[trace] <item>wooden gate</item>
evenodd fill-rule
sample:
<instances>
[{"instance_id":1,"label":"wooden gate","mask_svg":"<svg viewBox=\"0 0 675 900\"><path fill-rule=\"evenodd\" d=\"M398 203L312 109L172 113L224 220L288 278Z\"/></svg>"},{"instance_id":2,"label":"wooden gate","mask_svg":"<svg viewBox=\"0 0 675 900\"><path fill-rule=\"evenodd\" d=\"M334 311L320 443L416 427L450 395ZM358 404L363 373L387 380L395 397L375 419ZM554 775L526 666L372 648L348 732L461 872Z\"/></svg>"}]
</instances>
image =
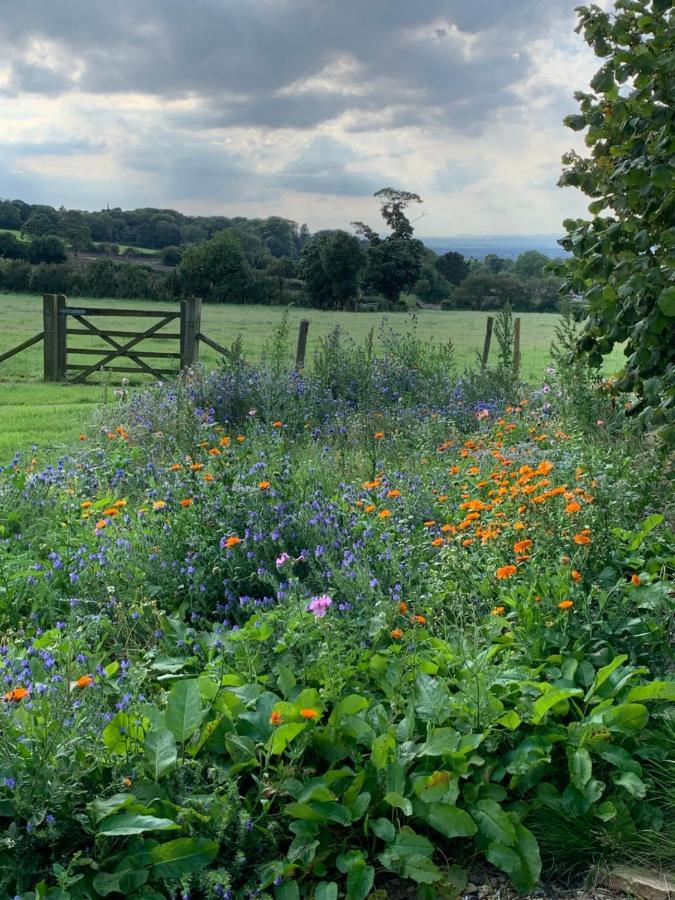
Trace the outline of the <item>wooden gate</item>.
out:
<instances>
[{"instance_id":1,"label":"wooden gate","mask_svg":"<svg viewBox=\"0 0 675 900\"><path fill-rule=\"evenodd\" d=\"M95 373L101 371L131 374L146 374L159 378L176 375L179 369L189 367L197 363L201 308L201 300L195 299L181 301L180 311L124 309L68 306L64 295L44 295L44 381L61 381L66 378L73 382L82 382ZM136 319L155 319L146 330L123 330L100 327L92 322L92 318L113 316ZM174 340L178 342L178 351L153 351L139 347L141 343L150 340ZM96 347L71 346L68 338L72 336L96 338L106 344L106 348ZM176 320L180 320L180 332L168 332L162 329ZM71 362L71 357L99 356L94 362ZM167 367L175 360L175 366Z\"/></svg>"}]
</instances>

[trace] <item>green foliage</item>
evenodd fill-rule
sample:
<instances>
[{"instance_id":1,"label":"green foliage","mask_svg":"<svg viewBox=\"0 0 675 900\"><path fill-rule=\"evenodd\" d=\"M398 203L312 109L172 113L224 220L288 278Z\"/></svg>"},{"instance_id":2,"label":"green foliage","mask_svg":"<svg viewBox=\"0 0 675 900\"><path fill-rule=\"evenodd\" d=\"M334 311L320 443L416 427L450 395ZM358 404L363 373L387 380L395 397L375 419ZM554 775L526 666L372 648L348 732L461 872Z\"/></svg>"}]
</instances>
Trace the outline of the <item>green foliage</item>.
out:
<instances>
[{"instance_id":1,"label":"green foliage","mask_svg":"<svg viewBox=\"0 0 675 900\"><path fill-rule=\"evenodd\" d=\"M343 309L355 302L359 292L360 277L366 262L366 257L357 238L343 231L319 232L304 245L301 258L300 273L305 282L307 293L313 305L327 309Z\"/></svg>"},{"instance_id":2,"label":"green foliage","mask_svg":"<svg viewBox=\"0 0 675 900\"><path fill-rule=\"evenodd\" d=\"M577 187L593 200L589 206L591 220L566 220L567 236L562 245L573 254L565 265L568 289L586 298L589 316L577 350L596 364L617 344L625 343L626 366L613 391L638 398L631 411L643 428L659 431L665 442L675 441L675 269L673 263L675 200L675 176L672 164L675 105L675 84L672 77L672 53L674 26L671 4L656 0L642 4L620 0L611 14L594 7L579 8L579 30L604 63L591 81L591 92L577 92L580 114L567 117L566 124L575 131L587 129L586 142L592 153L586 158L572 152L563 157L565 168L559 184Z\"/></svg>"}]
</instances>

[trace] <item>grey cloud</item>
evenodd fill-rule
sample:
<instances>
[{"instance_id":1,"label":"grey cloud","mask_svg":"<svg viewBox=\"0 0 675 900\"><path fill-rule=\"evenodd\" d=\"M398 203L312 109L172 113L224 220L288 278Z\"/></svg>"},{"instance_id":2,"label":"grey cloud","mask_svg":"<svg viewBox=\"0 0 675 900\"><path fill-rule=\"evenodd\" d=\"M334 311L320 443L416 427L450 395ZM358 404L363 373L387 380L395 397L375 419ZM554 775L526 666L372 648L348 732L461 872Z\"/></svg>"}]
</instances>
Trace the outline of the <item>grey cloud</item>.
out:
<instances>
[{"instance_id":1,"label":"grey cloud","mask_svg":"<svg viewBox=\"0 0 675 900\"><path fill-rule=\"evenodd\" d=\"M477 0L428 0L419 6L406 0L342 0L193 0L187 9L181 0L118 1L113 8L102 0L71 0L66 4L54 4L52 0L26 0L4 11L0 42L13 65L13 85L31 91L43 77L48 92L68 89L68 82L26 66L21 54L31 38L51 39L84 68L79 84L85 90L105 93L139 91L167 97L195 96L203 100L203 128L211 120L225 127L235 124L307 128L351 110L367 114L391 107L404 111L392 118L423 124L452 115L455 128L476 128L493 109L513 100L509 87L528 71L527 40L571 14L574 0ZM357 96L329 84L322 90L280 94L280 89L309 79L342 59L356 63L353 77L365 91ZM452 25L475 36L474 55L465 58L453 34Z\"/></svg>"},{"instance_id":2,"label":"grey cloud","mask_svg":"<svg viewBox=\"0 0 675 900\"><path fill-rule=\"evenodd\" d=\"M380 178L358 172L350 171L347 166L355 160L355 156L348 146L341 142L327 136L318 136L302 152L279 173L271 178L272 182L283 188L305 193L311 193L331 195L364 196L372 194L379 186Z\"/></svg>"}]
</instances>

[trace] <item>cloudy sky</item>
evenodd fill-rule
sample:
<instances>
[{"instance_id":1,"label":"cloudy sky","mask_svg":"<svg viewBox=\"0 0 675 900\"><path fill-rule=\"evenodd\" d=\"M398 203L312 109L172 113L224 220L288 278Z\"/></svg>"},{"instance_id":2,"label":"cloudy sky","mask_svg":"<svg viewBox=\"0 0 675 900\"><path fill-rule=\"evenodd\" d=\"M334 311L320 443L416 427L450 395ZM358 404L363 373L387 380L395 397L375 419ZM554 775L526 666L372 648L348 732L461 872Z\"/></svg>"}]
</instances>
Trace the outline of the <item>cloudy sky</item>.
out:
<instances>
[{"instance_id":1,"label":"cloudy sky","mask_svg":"<svg viewBox=\"0 0 675 900\"><path fill-rule=\"evenodd\" d=\"M584 199L570 188L556 188L563 151L584 146L581 138L561 125L563 116L576 110L573 91L586 88L599 63L574 30L576 0L193 0L22 0L3 4L0 26L0 197L90 209L145 206L172 207L193 214L285 215L312 228L345 227L354 219L378 220L373 192L386 184L418 192L425 200L415 229L421 236L461 233L558 233L563 218L585 213Z\"/></svg>"}]
</instances>

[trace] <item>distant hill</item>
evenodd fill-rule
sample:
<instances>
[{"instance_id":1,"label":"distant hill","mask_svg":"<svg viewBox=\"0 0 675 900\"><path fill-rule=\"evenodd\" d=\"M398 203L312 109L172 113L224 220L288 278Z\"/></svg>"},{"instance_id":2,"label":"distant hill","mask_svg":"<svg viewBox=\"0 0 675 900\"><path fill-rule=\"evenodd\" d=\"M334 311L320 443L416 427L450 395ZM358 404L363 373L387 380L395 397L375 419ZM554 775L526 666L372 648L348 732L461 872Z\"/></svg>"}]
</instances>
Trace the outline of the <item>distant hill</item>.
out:
<instances>
[{"instance_id":1,"label":"distant hill","mask_svg":"<svg viewBox=\"0 0 675 900\"><path fill-rule=\"evenodd\" d=\"M514 259L523 252L529 250L536 250L550 257L562 257L568 254L556 243L561 235L542 234L530 235L474 235L460 234L460 235L424 237L420 238L426 246L441 255L451 250L460 253L466 257L482 259L489 254L495 254L501 257Z\"/></svg>"}]
</instances>

